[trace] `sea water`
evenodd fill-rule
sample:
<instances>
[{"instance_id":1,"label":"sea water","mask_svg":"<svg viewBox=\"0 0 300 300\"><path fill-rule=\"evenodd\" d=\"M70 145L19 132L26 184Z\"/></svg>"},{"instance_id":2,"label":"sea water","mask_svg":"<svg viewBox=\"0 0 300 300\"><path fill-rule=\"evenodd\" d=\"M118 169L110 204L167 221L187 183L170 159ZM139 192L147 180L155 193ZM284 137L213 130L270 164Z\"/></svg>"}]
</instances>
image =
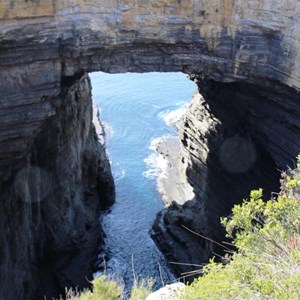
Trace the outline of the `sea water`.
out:
<instances>
[{"instance_id":1,"label":"sea water","mask_svg":"<svg viewBox=\"0 0 300 300\"><path fill-rule=\"evenodd\" d=\"M104 263L106 269L124 282L125 288L130 291L134 278L155 278L156 286L174 281L175 277L170 270L167 263L150 236L150 231L156 215L164 206L156 187L156 178L163 169L165 162L154 151L156 142L163 136L177 134L173 125L184 111L196 88L195 84L182 73L144 73L108 74L100 72L90 74L93 90L93 98L100 111L100 118L104 126L106 134L106 147L109 157L116 187L116 202L109 211L101 216L101 221L105 235L105 247L110 259Z\"/></svg>"}]
</instances>

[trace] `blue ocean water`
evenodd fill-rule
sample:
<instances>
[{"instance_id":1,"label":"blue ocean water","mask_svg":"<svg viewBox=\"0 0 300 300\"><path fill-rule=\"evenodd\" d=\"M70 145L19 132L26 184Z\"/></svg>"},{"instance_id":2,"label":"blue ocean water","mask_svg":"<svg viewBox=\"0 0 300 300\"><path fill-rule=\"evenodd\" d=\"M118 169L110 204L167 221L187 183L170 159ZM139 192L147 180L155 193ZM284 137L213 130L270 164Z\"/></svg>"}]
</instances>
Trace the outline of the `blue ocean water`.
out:
<instances>
[{"instance_id":1,"label":"blue ocean water","mask_svg":"<svg viewBox=\"0 0 300 300\"><path fill-rule=\"evenodd\" d=\"M102 226L106 235L105 246L110 254L110 259L105 266L116 275L123 278L126 288L130 290L134 276L155 278L157 286L174 280L174 275L169 271L166 261L152 240L149 233L156 214L164 207L159 194L156 189L156 179L160 166L155 165L157 161L154 153L150 146L152 141L164 135L176 135L176 130L167 122L174 115L174 111L181 110L191 99L196 88L194 83L181 73L144 73L108 74L100 72L90 74L93 90L93 98L100 111L100 117L106 132L106 145L116 186L116 202L109 211L101 217Z\"/></svg>"}]
</instances>

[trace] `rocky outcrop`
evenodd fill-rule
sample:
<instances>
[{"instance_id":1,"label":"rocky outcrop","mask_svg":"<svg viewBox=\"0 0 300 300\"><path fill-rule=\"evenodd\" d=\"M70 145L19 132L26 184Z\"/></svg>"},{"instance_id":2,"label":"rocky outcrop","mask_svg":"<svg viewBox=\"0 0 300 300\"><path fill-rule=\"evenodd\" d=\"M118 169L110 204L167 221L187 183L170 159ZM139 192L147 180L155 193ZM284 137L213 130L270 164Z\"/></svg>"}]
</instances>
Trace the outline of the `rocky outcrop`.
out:
<instances>
[{"instance_id":1,"label":"rocky outcrop","mask_svg":"<svg viewBox=\"0 0 300 300\"><path fill-rule=\"evenodd\" d=\"M89 85L84 73L99 70L110 72L180 71L194 75L205 100L198 99L191 107L182 132L182 141L185 148L184 159L188 177L197 195L196 200L179 207L183 216L187 215L187 206L194 206L198 217L193 216L188 226L219 239L221 231L219 227L211 230L217 223L220 214L227 213L234 200L239 202L258 181L272 191L276 177L260 181L268 171L286 167L299 150L300 33L300 5L299 1L255 0L251 1L203 0L174 0L154 1L112 0L96 1L92 0L46 1L3 0L0 4L0 188L1 275L0 291L6 299L27 296L33 291L39 272L45 273L65 269L68 274L75 274L57 260L62 254L71 252L79 258L77 251L92 230L96 214L96 203L85 200L99 188L102 197L109 192L111 184L105 182L107 165L98 172L96 153L91 150L95 146L90 124L90 104L84 102L82 92L89 93ZM198 253L206 259L211 245L200 239L190 251L183 251L190 257ZM232 148L240 154L245 146L251 163L243 155L232 156ZM61 275L58 283L71 282L68 275ZM166 251L172 252L172 246L166 245ZM174 205L174 216L178 216L177 209ZM185 248L189 248L190 242L186 241ZM46 256L49 262L46 267Z\"/></svg>"},{"instance_id":2,"label":"rocky outcrop","mask_svg":"<svg viewBox=\"0 0 300 300\"><path fill-rule=\"evenodd\" d=\"M90 71L101 70L109 72L140 71L183 71L187 73L193 73L222 82L239 81L257 83L261 80L275 80L299 90L300 73L299 68L299 3L294 1L259 0L249 1L238 0L234 1L222 0L189 0L185 1L171 0L158 1L106 0L100 2L91 0L49 1L43 0L37 1L3 0L0 9L1 30L0 39L1 45L0 62L2 71L5 65L7 74L15 78L14 85L31 86L29 77L25 82L21 71L8 66L23 64L32 71L41 72L48 70L47 84L55 84L56 89L61 74L71 77L80 70ZM7 82L3 77L1 83ZM44 79L41 75L40 82Z\"/></svg>"},{"instance_id":3,"label":"rocky outcrop","mask_svg":"<svg viewBox=\"0 0 300 300\"><path fill-rule=\"evenodd\" d=\"M35 136L29 138L33 140L30 150L26 156L19 160L20 168L11 174L7 174L8 179L1 182L0 189L1 200L0 221L1 234L0 299L42 299L44 295L49 297L64 291L64 287L77 286L82 287L87 285L92 272L97 249L100 245L101 232L98 220L100 208L113 202L114 188L109 165L104 148L98 141L92 121L91 88L89 78L84 75L68 79L68 83L63 83L62 93L54 99L42 100L34 111L20 104L19 109L25 115L29 116L33 115L40 118L45 117L44 110L39 110L38 106L51 107L51 112L37 132ZM20 126L16 125L10 129L17 135L22 131L22 120L18 119Z\"/></svg>"},{"instance_id":4,"label":"rocky outcrop","mask_svg":"<svg viewBox=\"0 0 300 300\"><path fill-rule=\"evenodd\" d=\"M171 300L169 299L176 300L183 300L184 298L183 293L184 295L184 290L185 286L183 283L177 282L179 283L174 283L166 286L150 294L145 300Z\"/></svg>"},{"instance_id":5,"label":"rocky outcrop","mask_svg":"<svg viewBox=\"0 0 300 300\"><path fill-rule=\"evenodd\" d=\"M288 166L293 167L295 163L295 158L300 149L300 135L299 128L300 122L299 97L298 93L277 84L258 88L250 84L240 83L220 83L212 81L204 81L194 77L201 93L195 95L183 119L183 125L180 131L180 137L183 148L181 162L184 167L189 182L194 188L195 198L182 204L175 201L170 207L159 213L154 225L153 237L166 254L169 260L177 263L172 265L177 274L185 275L189 280L193 277L187 274L198 275L200 266L207 261L209 257L221 255L229 246L221 243L225 238L225 233L220 224L220 218L230 215L233 205L240 202L248 197L252 189L263 187L265 199L269 199L272 192L276 193L279 189L280 170L285 170Z\"/></svg>"}]
</instances>

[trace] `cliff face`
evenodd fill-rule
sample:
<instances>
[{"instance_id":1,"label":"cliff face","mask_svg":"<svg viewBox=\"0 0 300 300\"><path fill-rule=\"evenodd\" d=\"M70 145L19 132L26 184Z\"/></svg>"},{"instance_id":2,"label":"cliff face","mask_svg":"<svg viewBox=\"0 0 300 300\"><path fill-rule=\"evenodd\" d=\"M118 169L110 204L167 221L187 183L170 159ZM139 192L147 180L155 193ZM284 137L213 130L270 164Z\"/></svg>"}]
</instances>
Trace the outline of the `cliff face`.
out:
<instances>
[{"instance_id":1,"label":"cliff face","mask_svg":"<svg viewBox=\"0 0 300 300\"><path fill-rule=\"evenodd\" d=\"M180 131L180 137L183 148L181 155L181 162L186 171L188 180L194 189L195 197L192 201L187 201L182 205L175 203L158 214L153 230L153 237L166 254L170 261L183 262L190 265L174 265L173 267L177 274L196 270L211 257L217 254L222 255L225 248L217 244L225 240L225 233L220 224L220 218L230 215L233 205L239 203L244 199L248 198L251 190L263 187L266 200L270 198L272 192L278 192L279 187L280 171L295 166L295 160L290 156L291 152L296 156L299 151L300 126L299 94L291 90L288 91L281 86L274 83L271 87L267 86L258 88L250 84L242 83L222 83L211 81L204 81L194 77L201 93L195 95L183 119L183 124Z\"/></svg>"},{"instance_id":2,"label":"cliff face","mask_svg":"<svg viewBox=\"0 0 300 300\"><path fill-rule=\"evenodd\" d=\"M98 221L100 209L113 201L114 189L109 165L104 148L98 141L94 126L91 121L92 115L91 88L89 78L84 75L69 79L68 83L62 83L63 88L61 94L54 99L43 100L44 106L53 108L50 116L44 120L43 125L33 139L29 153L19 161L21 168L11 174L5 174L6 169L2 169L3 173L8 176L8 180L3 180L0 186L1 210L0 214L1 242L0 287L0 299L42 299L44 294L49 297L58 292L63 292L65 286L87 286L86 278L90 278L96 251L100 244L101 233ZM24 114L43 117L43 110L32 110L20 104L18 109ZM20 120L20 126L16 125L10 129L17 135L24 128Z\"/></svg>"},{"instance_id":3,"label":"cliff face","mask_svg":"<svg viewBox=\"0 0 300 300\"><path fill-rule=\"evenodd\" d=\"M205 0L201 1L195 0L180 1L176 0L158 1L109 0L99 1L88 0L50 1L43 0L37 1L3 0L0 7L1 29L1 66L13 65L22 63L27 64L39 61L39 64L33 65L36 70L43 64L50 70L47 83L54 83L60 74L72 75L79 70L100 70L112 72L137 71L184 71L188 73L196 73L220 81L248 81L256 82L260 79L275 79L291 87L298 88L300 79L298 46L299 40L299 17L300 5L297 1L257 0L251 1Z\"/></svg>"},{"instance_id":4,"label":"cliff face","mask_svg":"<svg viewBox=\"0 0 300 300\"><path fill-rule=\"evenodd\" d=\"M283 88L288 87L299 91L300 85L299 22L300 3L293 1L259 0L251 1L199 0L177 1L103 1L99 2L90 0L82 1L10 1L6 0L1 3L0 61L1 71L0 78L1 110L5 116L1 118L0 125L3 129L0 142L0 165L6 169L4 176L8 177L12 170L19 168L19 163L29 150L33 138L46 118L53 114L53 110L48 99L55 98L61 91L61 81L81 72L100 70L110 72L182 71L191 74L197 74L198 78L220 82L244 82L258 86L281 84ZM28 115L20 110L20 103L32 112ZM21 124L23 128L16 134L13 129Z\"/></svg>"},{"instance_id":5,"label":"cliff face","mask_svg":"<svg viewBox=\"0 0 300 300\"><path fill-rule=\"evenodd\" d=\"M72 274L79 275L70 266L84 269L81 263L85 255L78 251L84 244L90 252L89 241L96 235L95 226L98 204L89 198L99 192L104 202L113 194L108 167L104 152L96 144L91 123L90 85L84 73L99 70L110 72L180 71L194 75L204 99L196 97L185 120L181 135L184 147L183 162L187 168L187 175L196 193L196 199L166 214L159 235L173 232L173 241L177 233L171 225L166 232L164 225L178 223L191 212L189 226L215 238L220 238L220 228L216 225L220 215L226 213L234 201L240 201L261 178L267 189L272 190L277 177L276 168L286 168L300 149L299 128L300 52L300 2L289 0L271 0L237 1L218 0L154 1L112 0L96 1L92 0L46 1L3 0L0 5L0 192L1 272L0 289L2 297L16 299L30 294L39 274L54 274L52 286L73 283ZM194 242L193 252L186 251L192 243L186 236L182 254L191 257L200 252L203 260L207 258L212 245L201 240ZM274 178L267 179L264 170L273 170ZM172 246L160 244L172 255ZM70 261L59 258L71 252ZM246 155L241 154L243 148L247 148Z\"/></svg>"}]
</instances>

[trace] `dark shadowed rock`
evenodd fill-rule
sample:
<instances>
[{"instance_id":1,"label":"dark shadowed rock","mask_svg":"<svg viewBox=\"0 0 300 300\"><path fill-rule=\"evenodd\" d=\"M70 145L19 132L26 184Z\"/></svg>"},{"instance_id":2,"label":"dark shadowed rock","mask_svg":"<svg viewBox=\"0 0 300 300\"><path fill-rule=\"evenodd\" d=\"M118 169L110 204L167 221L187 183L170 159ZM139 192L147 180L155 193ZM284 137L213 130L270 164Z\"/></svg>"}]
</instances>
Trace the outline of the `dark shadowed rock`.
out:
<instances>
[{"instance_id":1,"label":"dark shadowed rock","mask_svg":"<svg viewBox=\"0 0 300 300\"><path fill-rule=\"evenodd\" d=\"M271 87L267 86L258 88L250 84L206 82L196 80L200 91L204 96L196 93L183 119L183 124L180 130L180 137L183 147L181 154L183 166L189 182L193 187L195 195L193 200L174 204L159 213L154 224L152 236L171 262L177 262L171 265L179 276L191 271L197 271L201 265L207 261L209 257L223 255L226 245L216 244L225 241L225 233L220 224L220 218L230 215L232 206L247 198L251 190L262 187L264 191L264 197L269 200L272 192L278 192L279 186L280 171L294 165L295 158L300 148L299 140L300 112L297 104L299 97L297 92L285 89L274 83ZM186 276L189 281L194 276ZM196 235L200 234L203 238Z\"/></svg>"},{"instance_id":2,"label":"dark shadowed rock","mask_svg":"<svg viewBox=\"0 0 300 300\"><path fill-rule=\"evenodd\" d=\"M91 119L90 84L84 72L100 70L110 72L181 71L193 75L204 98L194 99L186 116L181 132L181 139L184 149L182 156L189 181L197 197L190 202L179 206L175 204L171 209L160 214L156 235L161 235L166 244L159 243L170 259L201 262L211 255L212 244L187 232L182 225L220 241L223 237L223 231L219 224L219 216L228 214L233 203L247 196L250 189L263 185L267 194L276 188L279 175L278 168L282 169L291 164L299 149L300 33L300 2L287 0L225 1L221 0L153 1L112 0L36 1L3 0L0 4L0 231L0 297L6 299L31 299L36 287L41 294L55 291L66 285L85 284L85 275L91 271L89 262L99 238L98 226L99 194L102 205L111 201L113 190L108 163L103 149L96 141Z\"/></svg>"},{"instance_id":3,"label":"dark shadowed rock","mask_svg":"<svg viewBox=\"0 0 300 300\"><path fill-rule=\"evenodd\" d=\"M91 85L88 76L84 75L73 79L57 98L52 100L57 105L53 109L55 113L46 120L35 136L31 137L33 141L29 153L22 160L21 168L10 175L8 180L4 180L0 186L2 208L0 212L0 226L3 230L1 235L0 294L0 299L32 299L34 294L41 300L45 294L49 297L59 292L64 292L64 288L73 286L86 287L91 276L98 248L101 244L101 231L98 219L100 209L112 203L114 199L114 188L108 160L104 148L98 141L92 121Z\"/></svg>"}]
</instances>

